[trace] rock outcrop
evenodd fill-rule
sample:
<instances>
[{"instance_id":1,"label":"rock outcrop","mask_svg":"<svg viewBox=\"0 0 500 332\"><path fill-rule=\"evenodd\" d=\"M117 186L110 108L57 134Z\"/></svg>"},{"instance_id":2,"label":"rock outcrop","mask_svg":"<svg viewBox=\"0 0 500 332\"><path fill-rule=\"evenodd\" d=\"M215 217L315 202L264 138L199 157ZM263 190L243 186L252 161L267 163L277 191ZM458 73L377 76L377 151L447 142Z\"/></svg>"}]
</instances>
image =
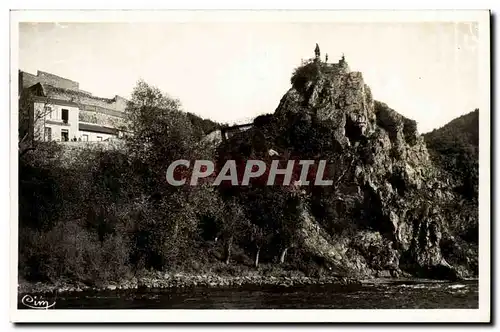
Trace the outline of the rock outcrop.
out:
<instances>
[{"instance_id":1,"label":"rock outcrop","mask_svg":"<svg viewBox=\"0 0 500 332\"><path fill-rule=\"evenodd\" d=\"M459 235L456 225L462 224L460 208L456 203L457 195L447 184L429 154L423 137L417 131L416 122L401 115L383 103L375 100L361 73L350 70L344 59L337 64L328 64L316 59L304 64L294 72L291 89L284 95L274 114L256 119L255 127L228 141L225 149L242 152L244 157L264 155L270 148L293 159L326 159L330 161L329 175L334 181L333 187L307 188L300 217L302 225L300 245L313 254L322 258L333 272L355 276L399 276L404 275L448 279L473 276L477 274L477 242Z\"/></svg>"}]
</instances>

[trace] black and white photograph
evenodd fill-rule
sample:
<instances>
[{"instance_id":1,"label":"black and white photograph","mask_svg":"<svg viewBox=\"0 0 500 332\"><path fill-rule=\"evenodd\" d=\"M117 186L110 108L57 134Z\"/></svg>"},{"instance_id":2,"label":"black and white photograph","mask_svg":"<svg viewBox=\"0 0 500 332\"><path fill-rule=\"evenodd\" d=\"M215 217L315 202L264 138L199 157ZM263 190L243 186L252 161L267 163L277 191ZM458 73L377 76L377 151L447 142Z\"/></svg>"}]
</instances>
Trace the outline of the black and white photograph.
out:
<instances>
[{"instance_id":1,"label":"black and white photograph","mask_svg":"<svg viewBox=\"0 0 500 332\"><path fill-rule=\"evenodd\" d=\"M490 177L490 11L31 11L11 11L10 131L11 203L11 322L489 322L491 318Z\"/></svg>"}]
</instances>

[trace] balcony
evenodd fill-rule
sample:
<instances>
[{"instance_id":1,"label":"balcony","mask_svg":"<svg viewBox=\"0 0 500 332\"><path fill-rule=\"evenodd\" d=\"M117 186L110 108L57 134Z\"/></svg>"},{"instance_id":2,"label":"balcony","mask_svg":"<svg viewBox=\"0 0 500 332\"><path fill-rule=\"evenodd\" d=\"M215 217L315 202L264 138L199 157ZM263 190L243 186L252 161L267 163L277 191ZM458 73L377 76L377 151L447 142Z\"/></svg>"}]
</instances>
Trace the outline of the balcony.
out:
<instances>
[{"instance_id":1,"label":"balcony","mask_svg":"<svg viewBox=\"0 0 500 332\"><path fill-rule=\"evenodd\" d=\"M47 119L46 118L45 123L50 124L52 124L64 126L70 126L70 124L68 120L65 121L60 119Z\"/></svg>"}]
</instances>

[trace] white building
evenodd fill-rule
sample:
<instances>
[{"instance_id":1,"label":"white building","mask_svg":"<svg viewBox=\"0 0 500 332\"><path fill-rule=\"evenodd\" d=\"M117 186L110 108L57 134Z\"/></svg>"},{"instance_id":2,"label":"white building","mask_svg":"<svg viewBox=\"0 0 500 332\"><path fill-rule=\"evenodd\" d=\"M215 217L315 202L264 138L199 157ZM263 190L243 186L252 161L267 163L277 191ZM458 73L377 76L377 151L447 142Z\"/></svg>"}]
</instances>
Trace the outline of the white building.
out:
<instances>
[{"instance_id":1,"label":"white building","mask_svg":"<svg viewBox=\"0 0 500 332\"><path fill-rule=\"evenodd\" d=\"M119 137L121 133L120 128L124 126L125 111L127 100L119 96L112 98L103 98L95 96L88 92L79 89L79 83L48 73L38 71L36 75L20 71L19 76L20 105L20 117L25 119L24 127L35 140L48 141L104 141L114 137Z\"/></svg>"}]
</instances>

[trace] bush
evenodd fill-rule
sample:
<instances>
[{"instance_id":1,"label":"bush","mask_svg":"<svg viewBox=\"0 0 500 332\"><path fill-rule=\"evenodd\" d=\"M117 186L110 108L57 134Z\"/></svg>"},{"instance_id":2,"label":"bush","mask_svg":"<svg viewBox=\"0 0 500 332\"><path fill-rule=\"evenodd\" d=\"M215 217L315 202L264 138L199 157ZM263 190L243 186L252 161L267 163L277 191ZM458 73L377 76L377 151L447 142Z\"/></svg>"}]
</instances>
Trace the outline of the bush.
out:
<instances>
[{"instance_id":1,"label":"bush","mask_svg":"<svg viewBox=\"0 0 500 332\"><path fill-rule=\"evenodd\" d=\"M309 82L316 82L321 74L321 63L312 59L308 59L310 60L303 61L300 66L296 68L293 72L291 79L291 83L295 89L301 92L304 92L306 83Z\"/></svg>"},{"instance_id":2,"label":"bush","mask_svg":"<svg viewBox=\"0 0 500 332\"><path fill-rule=\"evenodd\" d=\"M42 280L56 282L63 278L86 283L97 283L121 279L129 270L128 260L129 256L129 245L126 239L119 235L109 236L102 242L97 239L97 235L86 230L76 221L58 223L52 230L44 232L27 229L20 230L20 275L28 280Z\"/></svg>"},{"instance_id":3,"label":"bush","mask_svg":"<svg viewBox=\"0 0 500 332\"><path fill-rule=\"evenodd\" d=\"M59 219L62 214L62 203L61 199L64 189L61 181L67 173L61 167L61 161L62 151L60 146L54 142L48 143L44 143L40 142L36 150L27 153L24 157L19 159L19 215L20 227L27 226L34 227L38 229L49 229Z\"/></svg>"}]
</instances>

